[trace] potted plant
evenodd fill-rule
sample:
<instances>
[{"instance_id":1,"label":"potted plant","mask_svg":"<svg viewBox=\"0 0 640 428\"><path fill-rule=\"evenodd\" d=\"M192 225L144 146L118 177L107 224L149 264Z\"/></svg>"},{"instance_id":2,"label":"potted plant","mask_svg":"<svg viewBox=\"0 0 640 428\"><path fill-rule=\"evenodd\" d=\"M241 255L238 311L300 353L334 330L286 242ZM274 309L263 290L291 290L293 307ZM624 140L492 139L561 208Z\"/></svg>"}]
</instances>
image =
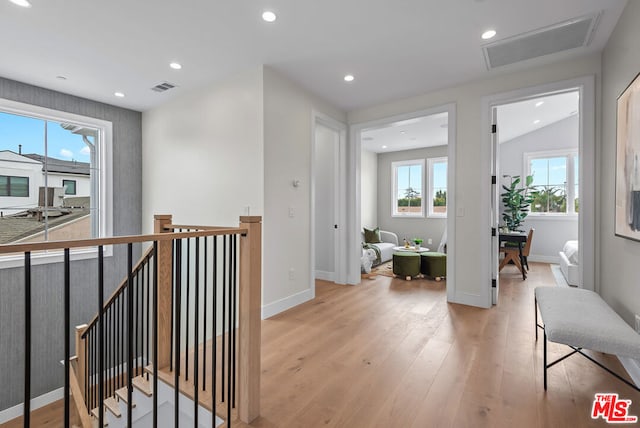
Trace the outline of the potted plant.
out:
<instances>
[{"instance_id":1,"label":"potted plant","mask_svg":"<svg viewBox=\"0 0 640 428\"><path fill-rule=\"evenodd\" d=\"M533 199L530 193L531 185L533 181L533 176L529 175L525 179L524 185L518 187L521 183L521 177L505 175L504 177L510 177L510 186L502 186L505 192L501 194L504 210L502 217L505 224L510 231L521 231L519 228L528 214L531 203Z\"/></svg>"},{"instance_id":2,"label":"potted plant","mask_svg":"<svg viewBox=\"0 0 640 428\"><path fill-rule=\"evenodd\" d=\"M420 248L423 241L423 239L419 238L414 238L413 240L416 246L416 249L418 249Z\"/></svg>"}]
</instances>

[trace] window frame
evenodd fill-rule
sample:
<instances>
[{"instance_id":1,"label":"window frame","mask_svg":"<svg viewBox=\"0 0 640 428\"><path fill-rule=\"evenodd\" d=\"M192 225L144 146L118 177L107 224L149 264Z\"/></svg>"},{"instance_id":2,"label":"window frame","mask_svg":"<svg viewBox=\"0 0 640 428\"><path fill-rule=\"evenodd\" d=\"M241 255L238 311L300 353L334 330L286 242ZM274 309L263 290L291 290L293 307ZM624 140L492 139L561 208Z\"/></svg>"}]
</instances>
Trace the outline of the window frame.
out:
<instances>
[{"instance_id":1,"label":"window frame","mask_svg":"<svg viewBox=\"0 0 640 428\"><path fill-rule=\"evenodd\" d=\"M424 200L425 178L425 159L415 159L409 160L395 161L391 163L392 184L391 195L391 216L394 218L424 218L425 216ZM421 168L421 175L420 179L421 185L421 208L420 213L411 213L409 212L403 213L397 212L398 190L398 174L397 176L398 167L407 166L411 166L413 165L419 165Z\"/></svg>"},{"instance_id":2,"label":"window frame","mask_svg":"<svg viewBox=\"0 0 640 428\"><path fill-rule=\"evenodd\" d=\"M566 157L566 171L567 203L567 211L562 213L560 212L535 212L530 209L528 215L533 217L542 218L548 217L553 218L565 218L569 219L578 217L579 213L575 211L575 201L576 197L575 186L580 184L575 182L575 163L577 157L579 162L579 148L572 148L568 149L562 149L545 151L525 152L523 156L525 176L531 175L531 160Z\"/></svg>"},{"instance_id":3,"label":"window frame","mask_svg":"<svg viewBox=\"0 0 640 428\"><path fill-rule=\"evenodd\" d=\"M448 167L449 169L448 160L448 156L443 156L441 157L427 158L427 172L428 170L427 189L428 199L429 203L427 213L427 218L447 218L448 212ZM433 200L435 196L434 186L434 164L444 162L447 166L447 172L446 176L447 184L446 188L447 196L447 203L445 206L447 209L445 213L437 213L433 211Z\"/></svg>"},{"instance_id":4,"label":"window frame","mask_svg":"<svg viewBox=\"0 0 640 428\"><path fill-rule=\"evenodd\" d=\"M7 194L5 195L0 194L1 197L27 197L27 199L30 195L29 188L30 184L29 177L27 176L20 176L4 175L0 175L0 177L6 177L7 179ZM26 191L27 191L26 195L13 195L11 189L11 184L12 178L22 178L27 180L27 186Z\"/></svg>"},{"instance_id":5,"label":"window frame","mask_svg":"<svg viewBox=\"0 0 640 428\"><path fill-rule=\"evenodd\" d=\"M31 117L42 120L68 123L93 128L99 130L99 135L96 139L95 143L98 162L99 179L96 187L99 195L97 199L97 209L99 213L98 221L96 225L98 232L96 237L113 237L113 124L109 121L48 108L0 98L0 112ZM48 251L48 250L32 254L32 264L34 265L63 262L63 250ZM25 261L23 255L1 255L0 260L0 269L4 268L21 267ZM94 259L97 253L97 247L71 249L71 260ZM104 246L104 255L110 257L113 253L113 246Z\"/></svg>"},{"instance_id":6,"label":"window frame","mask_svg":"<svg viewBox=\"0 0 640 428\"><path fill-rule=\"evenodd\" d=\"M65 195L76 195L77 193L77 182L76 180L66 179L62 179L62 185L65 189ZM66 183L73 183L73 193L68 193L67 190Z\"/></svg>"}]
</instances>

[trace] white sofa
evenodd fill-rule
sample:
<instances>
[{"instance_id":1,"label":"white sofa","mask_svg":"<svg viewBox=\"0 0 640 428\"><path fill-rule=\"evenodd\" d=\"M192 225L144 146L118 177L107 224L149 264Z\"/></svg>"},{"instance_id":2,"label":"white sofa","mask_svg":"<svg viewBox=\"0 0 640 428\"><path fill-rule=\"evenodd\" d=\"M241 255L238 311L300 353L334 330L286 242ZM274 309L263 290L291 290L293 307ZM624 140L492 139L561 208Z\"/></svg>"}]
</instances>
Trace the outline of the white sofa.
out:
<instances>
[{"instance_id":1,"label":"white sofa","mask_svg":"<svg viewBox=\"0 0 640 428\"><path fill-rule=\"evenodd\" d=\"M564 246L562 251L559 252L560 260L560 269L569 285L574 286L578 286L579 282L578 255L579 254L578 241L567 241Z\"/></svg>"},{"instance_id":2,"label":"white sofa","mask_svg":"<svg viewBox=\"0 0 640 428\"><path fill-rule=\"evenodd\" d=\"M393 248L399 245L398 242L398 236L392 232L379 230L381 243L369 244L377 247L380 251L381 263L384 263L392 259L393 253L394 252ZM364 231L361 235L362 242L365 243Z\"/></svg>"}]
</instances>

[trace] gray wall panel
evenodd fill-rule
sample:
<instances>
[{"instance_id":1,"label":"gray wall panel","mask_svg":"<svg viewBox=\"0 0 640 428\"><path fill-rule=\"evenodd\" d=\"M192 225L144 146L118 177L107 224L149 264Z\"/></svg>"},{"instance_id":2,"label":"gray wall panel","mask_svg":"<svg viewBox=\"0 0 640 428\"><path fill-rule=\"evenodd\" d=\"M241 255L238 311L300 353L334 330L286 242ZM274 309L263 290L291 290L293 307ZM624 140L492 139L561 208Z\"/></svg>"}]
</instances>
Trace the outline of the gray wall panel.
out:
<instances>
[{"instance_id":1,"label":"gray wall panel","mask_svg":"<svg viewBox=\"0 0 640 428\"><path fill-rule=\"evenodd\" d=\"M141 193L142 189L141 166L141 113L100 103L6 79L0 78L0 98L21 102L109 121L113 123L113 235L141 234ZM32 397L38 396L61 387L63 383L63 370L60 362L63 358L63 294L62 284L63 272L61 264L33 266L32 293L33 328ZM24 276L22 268L0 270L0 386L0 411L22 402L24 360ZM72 299L71 327L88 322L97 311L97 263L94 259L72 262L71 273ZM114 248L113 256L105 260L105 299L109 296L125 275L127 256L126 247ZM137 245L134 252L134 260L138 260L140 249Z\"/></svg>"}]
</instances>

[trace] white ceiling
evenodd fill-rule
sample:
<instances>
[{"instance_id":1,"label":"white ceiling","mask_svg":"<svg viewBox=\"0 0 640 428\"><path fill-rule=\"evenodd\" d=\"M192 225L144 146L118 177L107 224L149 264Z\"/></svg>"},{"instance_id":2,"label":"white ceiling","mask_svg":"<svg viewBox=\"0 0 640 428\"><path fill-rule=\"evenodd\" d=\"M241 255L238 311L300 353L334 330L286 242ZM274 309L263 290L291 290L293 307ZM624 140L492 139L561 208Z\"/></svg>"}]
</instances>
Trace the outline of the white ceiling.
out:
<instances>
[{"instance_id":1,"label":"white ceiling","mask_svg":"<svg viewBox=\"0 0 640 428\"><path fill-rule=\"evenodd\" d=\"M620 0L404 0L400 2L381 0L334 0L312 1L290 0L190 0L181 2L168 0L108 1L76 0L31 0L33 7L24 9L0 0L0 38L3 42L0 76L124 107L144 111L182 93L195 90L250 67L267 64L322 98L347 111L531 66L601 51L627 2ZM499 33L493 41L506 38L600 10L605 10L590 46L524 62L488 72L483 58L481 32L493 27ZM174 83L179 87L162 94L152 92L149 88L163 81ZM278 20L271 24L263 22L260 17L264 8L277 12ZM170 61L180 61L185 68L178 71L168 68ZM355 82L346 83L341 79L347 73L355 74ZM126 98L114 98L114 91L124 91ZM68 80L56 79L60 74Z\"/></svg>"},{"instance_id":2,"label":"white ceiling","mask_svg":"<svg viewBox=\"0 0 640 428\"><path fill-rule=\"evenodd\" d=\"M556 122L578 113L579 107L579 91L565 93L541 97L504 105L498 107L498 134L499 142L502 143L509 141L517 137L550 125Z\"/></svg>"},{"instance_id":3,"label":"white ceiling","mask_svg":"<svg viewBox=\"0 0 640 428\"><path fill-rule=\"evenodd\" d=\"M445 112L423 117L396 122L372 129L363 130L361 134L362 149L377 153L393 152L418 148L446 145L448 141L448 114Z\"/></svg>"}]
</instances>

